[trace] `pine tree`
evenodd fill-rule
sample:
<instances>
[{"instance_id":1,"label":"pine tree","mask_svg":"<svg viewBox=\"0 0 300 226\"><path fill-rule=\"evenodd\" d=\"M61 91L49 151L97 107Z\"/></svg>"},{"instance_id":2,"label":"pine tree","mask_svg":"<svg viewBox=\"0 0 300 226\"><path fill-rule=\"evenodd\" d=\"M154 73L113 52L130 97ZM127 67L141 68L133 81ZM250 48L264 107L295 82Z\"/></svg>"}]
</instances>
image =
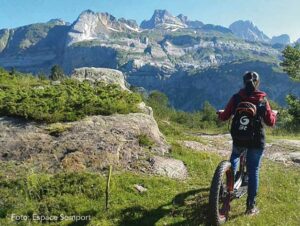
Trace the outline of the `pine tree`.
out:
<instances>
[{"instance_id":1,"label":"pine tree","mask_svg":"<svg viewBox=\"0 0 300 226\"><path fill-rule=\"evenodd\" d=\"M300 82L300 46L298 43L295 47L287 46L283 52L283 55L284 59L280 66L282 66L284 71L295 81L296 81ZM286 98L289 107L288 110L289 114L292 115L293 119L291 125L295 127L295 129L299 131L300 119L300 98L293 95L288 95Z\"/></svg>"},{"instance_id":2,"label":"pine tree","mask_svg":"<svg viewBox=\"0 0 300 226\"><path fill-rule=\"evenodd\" d=\"M296 45L295 47L289 46L288 46L284 49L283 54L284 59L281 65L283 68L283 69L293 80L300 81L300 45Z\"/></svg>"}]
</instances>

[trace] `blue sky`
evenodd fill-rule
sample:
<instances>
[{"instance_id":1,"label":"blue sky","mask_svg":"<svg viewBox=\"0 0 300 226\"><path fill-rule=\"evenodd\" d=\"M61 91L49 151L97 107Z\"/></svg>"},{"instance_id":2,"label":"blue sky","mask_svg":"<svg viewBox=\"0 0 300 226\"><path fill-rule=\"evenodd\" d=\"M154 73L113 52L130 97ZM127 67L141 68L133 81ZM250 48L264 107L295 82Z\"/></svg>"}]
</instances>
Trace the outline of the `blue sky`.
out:
<instances>
[{"instance_id":1,"label":"blue sky","mask_svg":"<svg viewBox=\"0 0 300 226\"><path fill-rule=\"evenodd\" d=\"M12 28L32 23L41 22L45 22L54 18L61 18L69 22L73 22L83 10L90 9L97 12L108 12L117 17L124 17L128 19L134 19L140 22L144 19L148 19L152 16L154 9L166 9L174 15L182 13L193 19L197 19L206 23L210 23L228 26L233 22L240 19L252 21L269 36L277 35L285 33L289 34L294 41L300 37L300 0L203 0L0 0L0 28Z\"/></svg>"}]
</instances>

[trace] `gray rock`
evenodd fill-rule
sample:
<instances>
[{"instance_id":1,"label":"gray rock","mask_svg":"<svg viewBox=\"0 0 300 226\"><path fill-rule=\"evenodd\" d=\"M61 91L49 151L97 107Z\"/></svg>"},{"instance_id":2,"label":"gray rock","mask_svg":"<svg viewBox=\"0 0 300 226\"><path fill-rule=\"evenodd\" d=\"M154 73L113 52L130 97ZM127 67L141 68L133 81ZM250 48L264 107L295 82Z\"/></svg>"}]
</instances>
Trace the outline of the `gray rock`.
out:
<instances>
[{"instance_id":1,"label":"gray rock","mask_svg":"<svg viewBox=\"0 0 300 226\"><path fill-rule=\"evenodd\" d=\"M195 151L206 152L213 152L217 153L222 156L229 156L231 152L232 146L232 144L229 140L227 143L227 137L223 135L219 136L213 136L213 138L208 136L202 136L200 136L204 138L205 137L208 139L208 143L206 140L206 143L202 143L195 141L182 141L181 143L182 145ZM221 143L222 143L222 145L218 145Z\"/></svg>"},{"instance_id":2,"label":"gray rock","mask_svg":"<svg viewBox=\"0 0 300 226\"><path fill-rule=\"evenodd\" d=\"M0 30L0 53L5 49L8 43L9 39L10 33L8 29L4 29Z\"/></svg>"},{"instance_id":3,"label":"gray rock","mask_svg":"<svg viewBox=\"0 0 300 226\"><path fill-rule=\"evenodd\" d=\"M296 163L300 163L300 152L292 152L294 153L290 153L289 156L292 161Z\"/></svg>"},{"instance_id":4,"label":"gray rock","mask_svg":"<svg viewBox=\"0 0 300 226\"><path fill-rule=\"evenodd\" d=\"M157 156L155 156L150 160L151 162L153 172L159 175L165 176L176 179L186 179L188 175L188 172L186 167L182 161L174 159Z\"/></svg>"},{"instance_id":5,"label":"gray rock","mask_svg":"<svg viewBox=\"0 0 300 226\"><path fill-rule=\"evenodd\" d=\"M61 81L57 80L58 81L51 81L51 85L56 86L61 84Z\"/></svg>"},{"instance_id":6,"label":"gray rock","mask_svg":"<svg viewBox=\"0 0 300 226\"><path fill-rule=\"evenodd\" d=\"M153 116L153 111L151 107L146 105L144 102L142 102L138 105L138 109L143 113L148 115Z\"/></svg>"},{"instance_id":7,"label":"gray rock","mask_svg":"<svg viewBox=\"0 0 300 226\"><path fill-rule=\"evenodd\" d=\"M5 161L14 161L22 163L30 164L36 169L49 172L56 172L62 170L78 171L83 170L101 171L106 168L111 164L118 168L148 172L150 171L151 165L148 160L152 155L163 155L169 151L169 147L164 137L160 132L154 118L148 115L139 113L125 115L99 116L88 117L79 121L67 123L58 123L50 125L40 124L7 117L0 118L0 160ZM146 151L139 144L139 135L145 135L151 139L154 143L150 151Z\"/></svg>"},{"instance_id":8,"label":"gray rock","mask_svg":"<svg viewBox=\"0 0 300 226\"><path fill-rule=\"evenodd\" d=\"M138 192L143 193L147 191L148 190L141 185L137 184L135 184L134 187Z\"/></svg>"},{"instance_id":9,"label":"gray rock","mask_svg":"<svg viewBox=\"0 0 300 226\"><path fill-rule=\"evenodd\" d=\"M267 143L265 149L264 154L265 158L269 159L269 160L281 163L287 166L292 165L299 167L300 165L300 151L298 151L300 147L300 140L293 140L277 139L271 143ZM180 141L181 145L196 151L200 151L213 152L225 157L228 158L230 157L232 148L232 140L230 134L209 135L197 134L192 135L198 135L202 142L192 141Z\"/></svg>"},{"instance_id":10,"label":"gray rock","mask_svg":"<svg viewBox=\"0 0 300 226\"><path fill-rule=\"evenodd\" d=\"M114 84L118 85L124 90L125 90L129 91L126 86L125 84L125 80L122 72L117 70L104 68L84 67L82 68L78 68L74 70L72 76L71 74L71 78L78 79L76 80L82 81L86 80L91 82L92 83L99 82L103 82L107 84Z\"/></svg>"},{"instance_id":11,"label":"gray rock","mask_svg":"<svg viewBox=\"0 0 300 226\"><path fill-rule=\"evenodd\" d=\"M68 34L67 41L67 45L70 46L75 43L87 40L92 40L97 39L104 40L109 39L110 35L115 32L127 32L125 31L138 32L139 28L134 20L126 20L122 18L118 20L115 17L108 13L96 13L90 10L85 10L87 11L82 12L77 19L72 25Z\"/></svg>"}]
</instances>

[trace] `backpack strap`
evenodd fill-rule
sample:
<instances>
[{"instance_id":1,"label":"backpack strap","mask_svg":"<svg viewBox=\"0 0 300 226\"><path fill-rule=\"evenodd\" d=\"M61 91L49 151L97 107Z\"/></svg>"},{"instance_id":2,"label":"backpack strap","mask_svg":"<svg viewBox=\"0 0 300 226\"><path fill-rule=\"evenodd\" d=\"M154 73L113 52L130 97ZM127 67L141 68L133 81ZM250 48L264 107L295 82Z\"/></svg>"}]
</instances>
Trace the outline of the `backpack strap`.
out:
<instances>
[{"instance_id":1,"label":"backpack strap","mask_svg":"<svg viewBox=\"0 0 300 226\"><path fill-rule=\"evenodd\" d=\"M234 94L233 97L234 102L234 106L232 114L234 115L237 107L238 105L242 100L241 96L237 93L238 94Z\"/></svg>"}]
</instances>

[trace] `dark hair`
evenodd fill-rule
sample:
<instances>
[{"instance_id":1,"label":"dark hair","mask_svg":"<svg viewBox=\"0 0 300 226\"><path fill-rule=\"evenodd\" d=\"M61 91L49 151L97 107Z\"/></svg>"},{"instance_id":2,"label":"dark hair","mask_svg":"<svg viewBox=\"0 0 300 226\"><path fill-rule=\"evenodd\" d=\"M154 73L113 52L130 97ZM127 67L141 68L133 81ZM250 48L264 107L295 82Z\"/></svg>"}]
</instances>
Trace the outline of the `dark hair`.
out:
<instances>
[{"instance_id":1,"label":"dark hair","mask_svg":"<svg viewBox=\"0 0 300 226\"><path fill-rule=\"evenodd\" d=\"M244 84L247 95L249 96L258 88L260 81L259 74L257 72L251 71L250 72L246 72L243 77Z\"/></svg>"}]
</instances>

